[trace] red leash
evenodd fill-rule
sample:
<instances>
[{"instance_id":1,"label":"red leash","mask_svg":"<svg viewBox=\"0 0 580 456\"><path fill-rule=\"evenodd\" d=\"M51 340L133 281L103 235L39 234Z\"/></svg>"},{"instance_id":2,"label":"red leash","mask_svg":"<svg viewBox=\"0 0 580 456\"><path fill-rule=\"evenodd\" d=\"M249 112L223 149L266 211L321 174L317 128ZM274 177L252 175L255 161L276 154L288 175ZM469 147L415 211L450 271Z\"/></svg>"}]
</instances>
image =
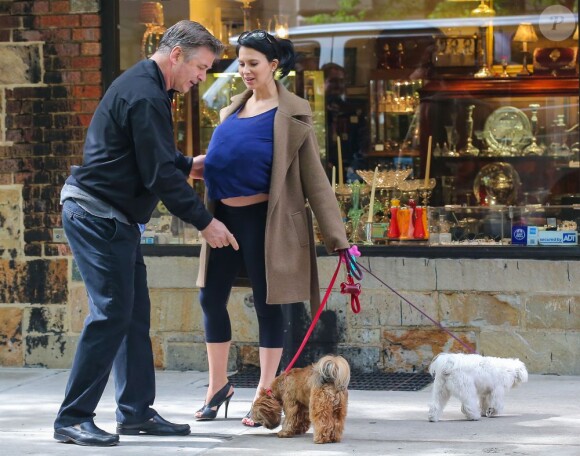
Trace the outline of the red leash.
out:
<instances>
[{"instance_id":1,"label":"red leash","mask_svg":"<svg viewBox=\"0 0 580 456\"><path fill-rule=\"evenodd\" d=\"M360 256L355 244L351 249L339 251L339 261L319 308L301 344L294 357L283 372L288 372L294 365L304 348L314 329L327 302L335 282L342 263L345 263L347 271L346 282L342 282L340 286L340 292L343 294L351 294L351 308L354 313L359 313L361 309L359 297L361 291L361 287L360 283L356 283L355 279L360 281L362 278L361 268L420 313L463 346L469 353L478 353L473 347L466 343L446 328L439 322L432 318L385 282L374 274L367 268L356 263L354 256Z\"/></svg>"},{"instance_id":2,"label":"red leash","mask_svg":"<svg viewBox=\"0 0 580 456\"><path fill-rule=\"evenodd\" d=\"M346 282L341 282L341 294L351 294L351 307L354 313L359 313L361 309L360 305L359 296L361 292L361 287L360 283L355 283L353 278L362 279L362 274L355 261L352 253L345 249L340 251L338 264L316 314L313 318L310 326L299 348L293 358L284 371L286 373L291 369L297 360L304 348L314 329L327 302L335 282L342 263L345 263L347 271L347 277Z\"/></svg>"}]
</instances>

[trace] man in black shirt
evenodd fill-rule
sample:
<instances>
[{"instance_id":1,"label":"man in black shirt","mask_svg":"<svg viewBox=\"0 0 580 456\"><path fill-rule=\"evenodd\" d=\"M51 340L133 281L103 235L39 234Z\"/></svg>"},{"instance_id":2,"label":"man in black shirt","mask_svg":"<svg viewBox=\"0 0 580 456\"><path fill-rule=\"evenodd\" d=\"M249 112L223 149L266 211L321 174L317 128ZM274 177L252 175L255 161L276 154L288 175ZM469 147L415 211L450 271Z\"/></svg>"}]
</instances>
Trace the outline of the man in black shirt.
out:
<instances>
[{"instance_id":1,"label":"man in black shirt","mask_svg":"<svg viewBox=\"0 0 580 456\"><path fill-rule=\"evenodd\" d=\"M204 157L185 157L175 148L171 112L171 98L174 91L187 92L197 83L204 80L216 57L222 54L223 45L201 25L190 21L181 21L168 29L161 40L157 51L150 59L141 61L118 77L106 92L95 112L87 132L82 166L74 167L61 193L63 227L89 296L89 313L79 340L63 402L54 424L56 440L84 445L105 446L118 444L119 434L186 435L190 433L190 425L167 422L151 407L155 397L155 374L150 336L150 306L145 265L140 247L140 226L148 221L159 200L175 215L196 227L212 248L231 245L238 249L236 240L223 224L212 217L187 181L187 177L201 177ZM110 434L98 428L93 421L94 413L112 369L115 383L117 407L117 434Z\"/></svg>"}]
</instances>

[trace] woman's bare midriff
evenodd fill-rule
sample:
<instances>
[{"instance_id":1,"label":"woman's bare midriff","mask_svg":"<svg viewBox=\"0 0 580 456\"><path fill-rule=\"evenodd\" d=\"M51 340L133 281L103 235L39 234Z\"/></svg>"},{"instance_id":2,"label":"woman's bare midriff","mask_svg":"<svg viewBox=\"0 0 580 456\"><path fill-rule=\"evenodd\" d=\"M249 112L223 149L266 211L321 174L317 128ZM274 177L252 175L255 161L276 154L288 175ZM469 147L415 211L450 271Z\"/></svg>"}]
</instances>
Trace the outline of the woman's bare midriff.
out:
<instances>
[{"instance_id":1,"label":"woman's bare midriff","mask_svg":"<svg viewBox=\"0 0 580 456\"><path fill-rule=\"evenodd\" d=\"M228 206L239 207L246 206L263 202L269 199L269 194L255 194L257 195L243 196L238 197L226 198L221 200L222 203Z\"/></svg>"}]
</instances>

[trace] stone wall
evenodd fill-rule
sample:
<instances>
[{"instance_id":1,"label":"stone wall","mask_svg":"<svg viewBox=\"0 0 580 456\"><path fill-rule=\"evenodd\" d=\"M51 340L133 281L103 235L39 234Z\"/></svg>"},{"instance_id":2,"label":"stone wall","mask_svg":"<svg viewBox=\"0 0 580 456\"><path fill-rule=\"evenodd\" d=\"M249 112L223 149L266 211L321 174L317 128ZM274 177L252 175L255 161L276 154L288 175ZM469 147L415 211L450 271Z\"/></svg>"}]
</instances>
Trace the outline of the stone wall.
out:
<instances>
[{"instance_id":1,"label":"stone wall","mask_svg":"<svg viewBox=\"0 0 580 456\"><path fill-rule=\"evenodd\" d=\"M441 324L464 342L484 355L518 357L526 363L531 373L580 375L580 261L507 260L503 259L419 259L370 257L361 259L361 263L427 315ZM362 310L358 315L352 312L347 298L335 289L301 359L308 362L327 352L343 354L358 371L423 372L434 355L442 351L465 351L463 346L400 297L367 274L363 281ZM87 299L84 286L72 259L67 257L56 261L39 260L16 263L9 268L6 262L0 272L6 283L0 291L0 301L21 304L1 305L0 334L0 365L69 367L87 309ZM152 338L157 368L206 370L207 366L198 291L193 285L198 259L193 257L146 257L152 306ZM257 363L257 325L249 288L234 288L229 305L234 341L230 358L230 370ZM301 341L311 320L303 304L292 306L291 356ZM327 283L335 268L335 259L320 257L321 283ZM48 277L44 280L30 280L31 277Z\"/></svg>"},{"instance_id":2,"label":"stone wall","mask_svg":"<svg viewBox=\"0 0 580 456\"><path fill-rule=\"evenodd\" d=\"M71 164L80 162L85 131L102 92L99 0L8 0L0 1L0 365L9 366L45 365L55 367L68 367L70 348L76 339L69 314L69 304L76 296L69 288L70 251L66 245L52 243L53 229L61 226L58 196Z\"/></svg>"},{"instance_id":3,"label":"stone wall","mask_svg":"<svg viewBox=\"0 0 580 456\"><path fill-rule=\"evenodd\" d=\"M530 260L413 259L372 257L362 259L361 263L405 298L464 342L485 355L520 358L532 373L580 375L580 261L565 262ZM464 347L405 301L367 274L363 280L362 311L355 315L337 285L302 357L309 361L327 352L343 354L357 371L424 372L433 356L442 351L465 351ZM198 290L192 285L198 258L170 257L146 257L152 301L152 337L157 368L207 370L201 313L198 301ZM249 288L234 288L229 305L234 341L230 358L230 369L257 364L257 325ZM73 274L68 315L72 331L68 336L71 341L79 334L86 305L86 299L80 279ZM299 345L310 322L304 304L294 305L293 320L293 351ZM328 283L336 265L335 258L320 258L321 282ZM61 365L72 353L66 353L62 358L46 360ZM292 358L294 351L285 355Z\"/></svg>"}]
</instances>

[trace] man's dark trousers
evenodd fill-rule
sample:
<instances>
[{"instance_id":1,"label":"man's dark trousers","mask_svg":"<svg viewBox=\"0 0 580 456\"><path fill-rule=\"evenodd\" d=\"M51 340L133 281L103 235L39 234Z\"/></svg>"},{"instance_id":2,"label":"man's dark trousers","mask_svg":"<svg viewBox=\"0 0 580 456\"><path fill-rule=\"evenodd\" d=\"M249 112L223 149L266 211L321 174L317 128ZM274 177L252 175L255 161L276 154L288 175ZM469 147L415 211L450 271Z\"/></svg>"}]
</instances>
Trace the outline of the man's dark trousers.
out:
<instances>
[{"instance_id":1,"label":"man's dark trousers","mask_svg":"<svg viewBox=\"0 0 580 456\"><path fill-rule=\"evenodd\" d=\"M93 216L71 199L63 203L63 226L76 263L86 286L89 299L89 312L79 339L63 402L54 425L58 428L92 420L112 368L115 382L117 407L116 416L118 423L135 424L146 421L156 413L151 407L155 397L155 378L152 349L149 335L150 321L150 303L147 286L146 269L140 247L140 231L137 225L130 225L111 219Z\"/></svg>"}]
</instances>

